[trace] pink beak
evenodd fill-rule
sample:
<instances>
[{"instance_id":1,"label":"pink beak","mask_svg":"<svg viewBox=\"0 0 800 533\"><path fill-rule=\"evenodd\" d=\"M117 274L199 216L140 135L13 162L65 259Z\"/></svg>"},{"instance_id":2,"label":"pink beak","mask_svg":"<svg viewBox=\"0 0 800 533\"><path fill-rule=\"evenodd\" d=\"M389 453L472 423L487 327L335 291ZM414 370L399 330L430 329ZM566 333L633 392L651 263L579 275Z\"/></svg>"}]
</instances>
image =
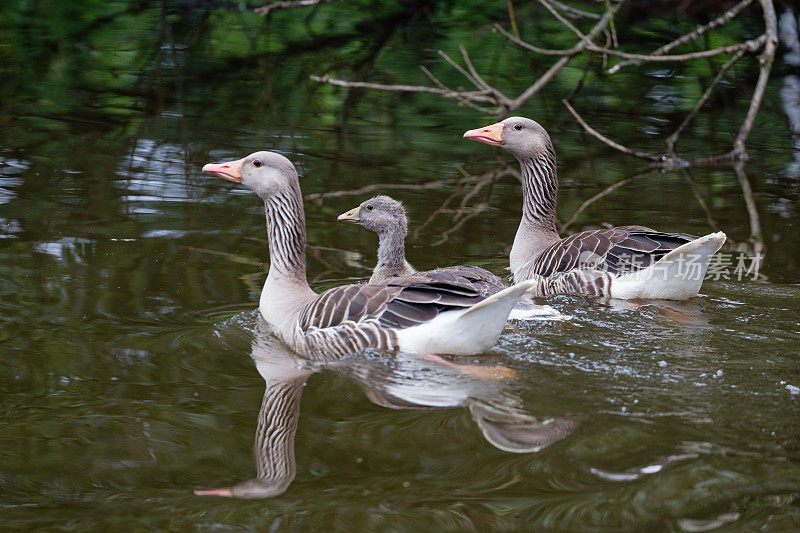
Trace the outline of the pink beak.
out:
<instances>
[{"instance_id":1,"label":"pink beak","mask_svg":"<svg viewBox=\"0 0 800 533\"><path fill-rule=\"evenodd\" d=\"M499 122L486 127L470 130L464 133L463 137L494 146L498 146L502 141L501 134L505 125L501 122Z\"/></svg>"},{"instance_id":2,"label":"pink beak","mask_svg":"<svg viewBox=\"0 0 800 533\"><path fill-rule=\"evenodd\" d=\"M244 162L244 158L239 160L216 164L205 164L201 171L207 172L237 183L241 182L240 170Z\"/></svg>"}]
</instances>

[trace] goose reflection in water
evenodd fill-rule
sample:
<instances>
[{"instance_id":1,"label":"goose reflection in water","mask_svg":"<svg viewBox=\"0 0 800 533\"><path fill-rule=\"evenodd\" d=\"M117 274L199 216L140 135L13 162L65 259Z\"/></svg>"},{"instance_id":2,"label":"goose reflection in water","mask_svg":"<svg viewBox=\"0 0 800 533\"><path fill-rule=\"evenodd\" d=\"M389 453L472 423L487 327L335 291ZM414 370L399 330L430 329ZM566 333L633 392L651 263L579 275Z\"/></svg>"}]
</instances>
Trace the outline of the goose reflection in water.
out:
<instances>
[{"instance_id":1,"label":"goose reflection in water","mask_svg":"<svg viewBox=\"0 0 800 533\"><path fill-rule=\"evenodd\" d=\"M327 361L305 359L293 352L281 341L266 330L266 325L260 318L250 354L258 371L267 383L258 417L254 448L257 473L256 477L229 487L209 490L196 490L194 494L246 498L267 498L277 496L286 491L296 475L294 443L300 412L300 400L305 383L312 374L323 369L330 369L351 376L360 384L370 401L384 407L403 410L426 410L466 407L486 440L499 449L514 453L536 452L564 438L572 432L576 424L573 420L562 418L539 419L522 411L520 399L508 390L515 375L511 369L499 366L460 365L438 357L398 354L389 360L366 357L352 357Z\"/></svg>"}]
</instances>

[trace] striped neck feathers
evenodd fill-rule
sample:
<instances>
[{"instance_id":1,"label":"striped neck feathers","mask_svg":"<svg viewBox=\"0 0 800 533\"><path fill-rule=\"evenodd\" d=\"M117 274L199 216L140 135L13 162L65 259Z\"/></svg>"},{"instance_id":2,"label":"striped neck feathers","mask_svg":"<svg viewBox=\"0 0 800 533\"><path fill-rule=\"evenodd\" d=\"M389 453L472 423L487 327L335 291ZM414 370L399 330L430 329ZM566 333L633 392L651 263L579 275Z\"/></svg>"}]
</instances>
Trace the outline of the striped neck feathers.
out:
<instances>
[{"instance_id":1,"label":"striped neck feathers","mask_svg":"<svg viewBox=\"0 0 800 533\"><path fill-rule=\"evenodd\" d=\"M558 184L555 152L549 142L545 150L532 157L519 158L522 175L523 199L523 213L510 255L511 272L515 272L525 264L536 257L548 246L560 239L555 224L555 215Z\"/></svg>"},{"instance_id":2,"label":"striped neck feathers","mask_svg":"<svg viewBox=\"0 0 800 533\"><path fill-rule=\"evenodd\" d=\"M306 231L304 211L299 189L295 184L290 192L271 194L265 201L265 206L270 256L270 268L268 278L278 277L285 278L307 285L306 274Z\"/></svg>"},{"instance_id":3,"label":"striped neck feathers","mask_svg":"<svg viewBox=\"0 0 800 533\"><path fill-rule=\"evenodd\" d=\"M522 175L523 195L523 220L531 225L540 227L545 230L552 229L555 233L555 214L558 189L558 182L556 166L556 157L552 145L548 144L545 150L533 157L520 159Z\"/></svg>"}]
</instances>

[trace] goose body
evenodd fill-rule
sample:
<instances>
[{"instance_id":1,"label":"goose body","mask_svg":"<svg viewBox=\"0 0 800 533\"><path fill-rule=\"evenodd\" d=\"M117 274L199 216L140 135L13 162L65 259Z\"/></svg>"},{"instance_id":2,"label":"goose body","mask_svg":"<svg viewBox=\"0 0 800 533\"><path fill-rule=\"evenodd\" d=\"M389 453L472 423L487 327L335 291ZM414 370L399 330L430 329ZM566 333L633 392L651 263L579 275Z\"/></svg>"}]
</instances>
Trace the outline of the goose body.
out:
<instances>
[{"instance_id":1,"label":"goose body","mask_svg":"<svg viewBox=\"0 0 800 533\"><path fill-rule=\"evenodd\" d=\"M405 258L405 238L407 234L407 216L402 203L388 196L379 195L340 215L336 220L357 224L378 234L379 242L376 265L369 280L370 283L382 282L397 277L409 276L419 273ZM488 297L506 288L500 278L485 269L472 265L461 265L441 268L425 272L423 274L445 273L450 274L474 287L483 297ZM525 320L530 319L564 319L563 315L551 307L533 304L528 298L523 298L516 303L509 318Z\"/></svg>"},{"instance_id":2,"label":"goose body","mask_svg":"<svg viewBox=\"0 0 800 533\"><path fill-rule=\"evenodd\" d=\"M555 151L547 132L535 121L521 117L512 117L488 127L467 131L463 137L506 149L518 159L522 171L523 193L523 213L510 254L510 266L515 281L532 280L537 284L531 292L536 295L577 294L625 299L649 298L683 300L697 295L711 259L724 243L727 236L721 231L700 237L679 233L660 232L644 226L625 226L580 232L561 239L555 228L555 208L558 188Z\"/></svg>"},{"instance_id":3,"label":"goose body","mask_svg":"<svg viewBox=\"0 0 800 533\"><path fill-rule=\"evenodd\" d=\"M264 201L270 253L270 269L260 297L259 308L262 317L291 348L305 355L327 357L358 352L369 348L424 353L475 354L485 351L496 342L517 299L533 286L533 282L524 282L505 289L487 298L471 284L448 272L432 272L386 280L379 283L340 286L318 294L311 290L306 278L305 246L306 242L305 220L297 173L292 163L280 154L262 151L233 162L205 165L202 170L249 187Z\"/></svg>"}]
</instances>

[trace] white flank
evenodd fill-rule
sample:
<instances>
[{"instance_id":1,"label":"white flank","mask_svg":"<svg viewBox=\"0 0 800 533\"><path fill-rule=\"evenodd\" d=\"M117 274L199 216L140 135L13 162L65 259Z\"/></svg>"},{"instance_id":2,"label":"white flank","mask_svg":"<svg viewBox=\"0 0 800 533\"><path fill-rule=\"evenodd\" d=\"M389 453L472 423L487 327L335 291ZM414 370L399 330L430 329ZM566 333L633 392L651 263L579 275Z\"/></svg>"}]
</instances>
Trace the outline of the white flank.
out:
<instances>
[{"instance_id":1,"label":"white flank","mask_svg":"<svg viewBox=\"0 0 800 533\"><path fill-rule=\"evenodd\" d=\"M503 329L510 313L519 298L537 282L525 281L507 288L489 297L468 309L442 313L427 323L397 331L398 343L401 351L414 353L471 355L483 352L493 346Z\"/></svg>"},{"instance_id":2,"label":"white flank","mask_svg":"<svg viewBox=\"0 0 800 533\"><path fill-rule=\"evenodd\" d=\"M610 294L612 298L625 299L657 299L684 300L697 295L711 260L727 239L725 233L717 232L700 237L673 250L656 263L645 269L620 276L612 279Z\"/></svg>"}]
</instances>

